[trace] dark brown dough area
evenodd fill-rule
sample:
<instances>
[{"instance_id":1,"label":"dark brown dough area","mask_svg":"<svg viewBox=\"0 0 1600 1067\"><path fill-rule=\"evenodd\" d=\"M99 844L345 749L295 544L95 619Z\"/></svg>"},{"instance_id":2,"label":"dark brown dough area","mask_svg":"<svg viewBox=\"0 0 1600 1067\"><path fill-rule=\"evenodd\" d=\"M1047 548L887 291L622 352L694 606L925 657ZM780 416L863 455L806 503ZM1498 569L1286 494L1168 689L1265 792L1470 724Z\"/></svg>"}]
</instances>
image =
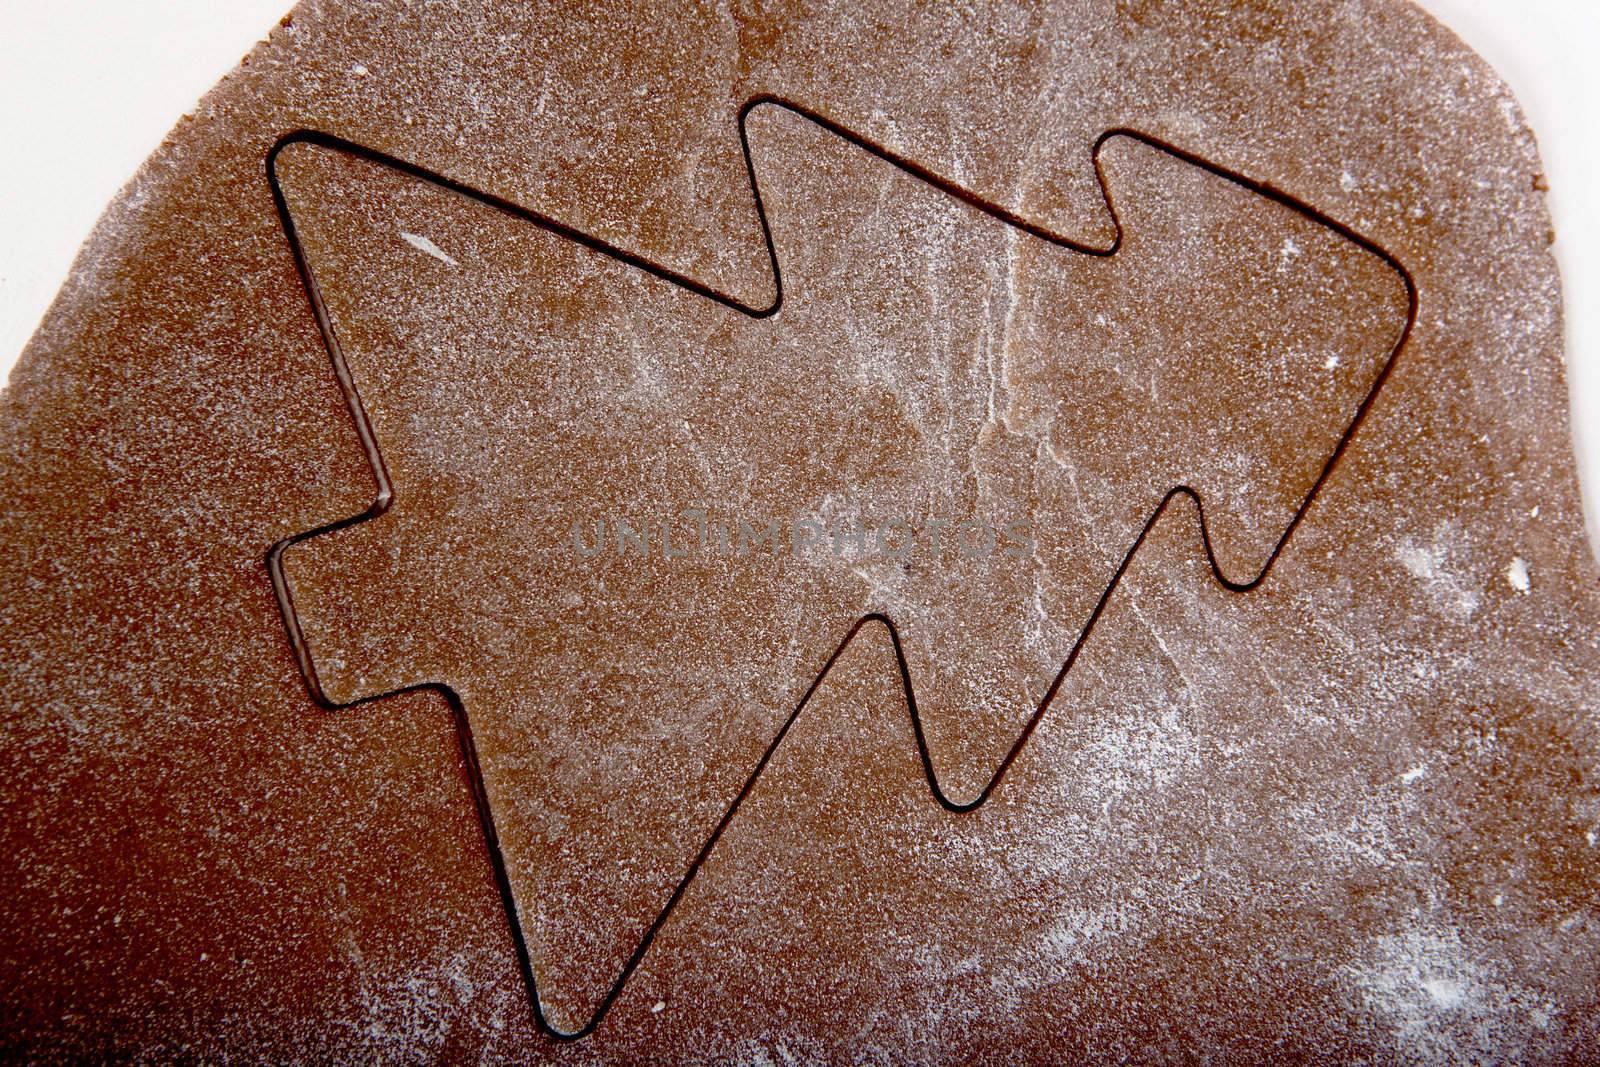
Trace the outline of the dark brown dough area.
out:
<instances>
[{"instance_id":1,"label":"dark brown dough area","mask_svg":"<svg viewBox=\"0 0 1600 1067\"><path fill-rule=\"evenodd\" d=\"M1041 11L852 4L801 14L303 6L181 125L105 217L13 377L0 418L0 684L3 688L5 1043L40 1056L639 1060L1176 1058L1576 1059L1598 1039L1596 586L1570 462L1556 282L1534 144L1505 88L1476 57L1409 4L1060 4ZM1041 725L988 806L953 817L928 796L885 631L864 628L817 692L595 1036L560 1046L537 1034L445 703L424 692L330 713L313 705L291 655L263 562L271 543L368 507L374 486L273 208L263 161L285 132L321 129L532 209L755 306L774 295L737 135L738 109L760 93L792 100L1030 223L1101 248L1114 234L1091 154L1106 129L1130 127L1295 198L1374 242L1410 271L1420 297L1416 327L1352 445L1260 588L1232 594L1211 582L1189 506L1172 507L1141 550ZM323 678L345 700L416 681L447 680L463 694L553 1021L580 1022L851 620L880 609L901 623L940 778L956 800L974 794L1021 725L1161 491L1181 480L1201 488L1226 573L1252 573L1383 358L1405 300L1381 262L1270 201L1145 147L1107 142L1104 168L1128 246L1099 261L1021 234L798 119L755 111L750 141L787 289L780 314L759 323L430 186L314 149L283 157L284 189L395 479L389 514L285 556ZM1021 507L1052 532L1034 570L964 567L760 569L661 567L576 596L550 543L552 478L567 509L582 492L663 509L695 496L762 515L868 490L900 509L932 492L944 513ZM603 408L617 417L583 463L582 419Z\"/></svg>"}]
</instances>

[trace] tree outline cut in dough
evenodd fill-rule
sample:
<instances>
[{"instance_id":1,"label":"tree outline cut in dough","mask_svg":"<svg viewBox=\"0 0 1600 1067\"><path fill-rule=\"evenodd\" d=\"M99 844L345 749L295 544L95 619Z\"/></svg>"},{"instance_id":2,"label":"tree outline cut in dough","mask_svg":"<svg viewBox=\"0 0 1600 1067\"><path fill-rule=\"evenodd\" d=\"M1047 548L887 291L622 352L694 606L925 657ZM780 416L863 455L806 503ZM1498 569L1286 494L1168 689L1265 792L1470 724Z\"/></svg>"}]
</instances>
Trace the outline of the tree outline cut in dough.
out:
<instances>
[{"instance_id":1,"label":"tree outline cut in dough","mask_svg":"<svg viewBox=\"0 0 1600 1067\"><path fill-rule=\"evenodd\" d=\"M1192 504L1206 562L1217 585L1242 594L1263 583L1352 441L1393 368L1416 320L1418 296L1411 274L1395 256L1347 226L1269 184L1254 181L1137 130L1107 130L1093 145L1092 156L1116 235L1105 248L1085 244L1040 227L799 104L764 95L749 101L738 113L738 129L752 197L770 265L774 297L768 305L752 305L544 215L411 163L324 132L298 131L280 139L267 159L267 173L279 221L378 488L371 506L359 514L290 536L271 547L267 562L277 600L299 668L312 695L324 707L339 710L406 692L434 691L448 702L535 1019L541 1031L555 1039L574 1040L590 1035L599 1026L793 726L846 648L865 627L882 626L893 646L897 674L930 795L945 810L955 815L976 810L994 794L1050 707L1107 606L1152 529L1173 505ZM592 1015L579 1027L564 1030L551 1022L539 997L536 968L500 840L465 702L445 680L423 682L341 701L327 694L293 597L293 582L285 570L285 553L294 546L377 518L394 506L395 493L380 445L304 250L277 166L282 151L301 144L359 159L477 203L655 277L755 320L777 316L785 302L781 269L751 151L747 122L753 111L772 108L804 120L1025 235L1083 255L1109 259L1123 246L1123 230L1101 166L1101 151L1115 139L1127 139L1167 155L1293 211L1381 260L1404 286L1405 321L1360 403L1259 569L1247 574L1226 574L1214 546L1200 491L1184 483L1170 488L1150 514L1116 566L1040 701L981 790L969 800L954 800L939 783L899 629L886 612L862 614L838 642L690 862Z\"/></svg>"}]
</instances>

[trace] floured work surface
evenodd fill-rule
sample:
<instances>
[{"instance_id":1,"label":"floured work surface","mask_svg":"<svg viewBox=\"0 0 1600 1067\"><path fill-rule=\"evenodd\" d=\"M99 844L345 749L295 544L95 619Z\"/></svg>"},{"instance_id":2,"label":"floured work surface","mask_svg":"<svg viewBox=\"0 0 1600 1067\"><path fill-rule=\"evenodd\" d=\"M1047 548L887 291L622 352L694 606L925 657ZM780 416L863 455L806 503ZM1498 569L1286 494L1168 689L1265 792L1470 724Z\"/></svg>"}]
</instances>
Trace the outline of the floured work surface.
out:
<instances>
[{"instance_id":1,"label":"floured work surface","mask_svg":"<svg viewBox=\"0 0 1600 1067\"><path fill-rule=\"evenodd\" d=\"M627 16L302 8L181 126L104 220L6 393L5 648L10 1043L40 1053L543 1058L910 1059L1313 1055L1442 1061L1579 1053L1597 1039L1596 585L1571 473L1555 282L1534 148L1501 84L1470 53L1409 6L1352 3L1328 10L1061 6L1018 23L1009 11Z\"/></svg>"}]
</instances>

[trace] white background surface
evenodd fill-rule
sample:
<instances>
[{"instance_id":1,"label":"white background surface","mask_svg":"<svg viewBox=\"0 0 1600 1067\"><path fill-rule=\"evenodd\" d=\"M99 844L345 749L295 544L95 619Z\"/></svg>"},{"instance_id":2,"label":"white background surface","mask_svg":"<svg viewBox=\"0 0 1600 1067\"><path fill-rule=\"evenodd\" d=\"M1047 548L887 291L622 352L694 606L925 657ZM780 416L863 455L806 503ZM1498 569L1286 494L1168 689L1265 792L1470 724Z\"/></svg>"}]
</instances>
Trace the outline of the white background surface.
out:
<instances>
[{"instance_id":1,"label":"white background surface","mask_svg":"<svg viewBox=\"0 0 1600 1067\"><path fill-rule=\"evenodd\" d=\"M106 204L192 103L235 64L291 4L284 0L0 0L0 143L5 145L0 171L0 374L5 376L67 274L74 254ZM1595 0L1421 0L1422 4L1473 46L1510 82L1539 138L1551 196L1566 303L1567 345L1573 416L1592 545L1600 545L1600 312L1594 300L1600 281L1600 177L1595 140L1600 131L1600 3Z\"/></svg>"}]
</instances>

